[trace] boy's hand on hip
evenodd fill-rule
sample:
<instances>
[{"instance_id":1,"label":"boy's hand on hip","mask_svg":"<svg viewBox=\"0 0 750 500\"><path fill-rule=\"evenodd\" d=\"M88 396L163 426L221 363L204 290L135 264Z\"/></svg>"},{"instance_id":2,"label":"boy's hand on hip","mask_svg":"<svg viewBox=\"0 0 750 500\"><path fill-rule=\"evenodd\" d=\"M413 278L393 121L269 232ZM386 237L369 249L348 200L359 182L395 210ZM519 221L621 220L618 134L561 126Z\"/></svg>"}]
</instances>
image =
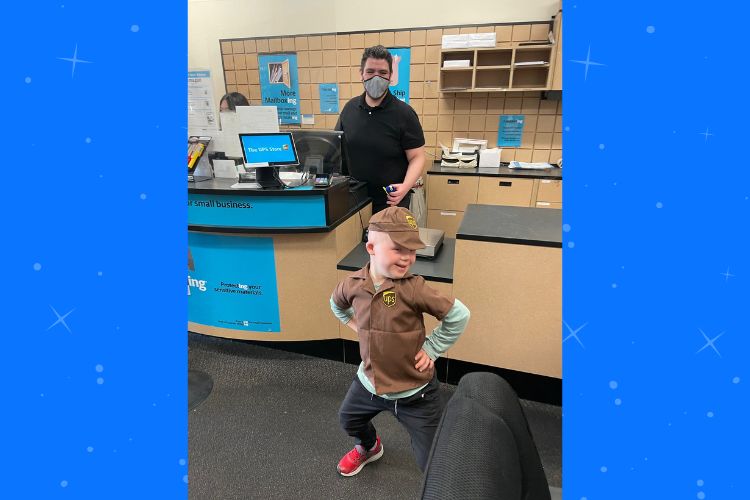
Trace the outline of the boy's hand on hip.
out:
<instances>
[{"instance_id":1,"label":"boy's hand on hip","mask_svg":"<svg viewBox=\"0 0 750 500\"><path fill-rule=\"evenodd\" d=\"M415 363L415 368L420 372L434 368L434 362L427 354L422 348L415 357L416 365Z\"/></svg>"}]
</instances>

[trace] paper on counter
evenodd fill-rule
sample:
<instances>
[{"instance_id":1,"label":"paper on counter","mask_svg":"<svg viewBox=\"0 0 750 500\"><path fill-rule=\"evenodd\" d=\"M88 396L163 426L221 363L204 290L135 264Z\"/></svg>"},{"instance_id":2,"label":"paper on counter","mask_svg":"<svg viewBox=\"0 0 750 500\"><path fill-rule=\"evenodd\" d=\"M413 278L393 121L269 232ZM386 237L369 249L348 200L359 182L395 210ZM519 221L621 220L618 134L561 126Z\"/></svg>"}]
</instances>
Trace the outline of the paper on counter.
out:
<instances>
[{"instance_id":1,"label":"paper on counter","mask_svg":"<svg viewBox=\"0 0 750 500\"><path fill-rule=\"evenodd\" d=\"M214 174L216 178L238 179L239 175L234 160L214 159L213 162L214 170Z\"/></svg>"},{"instance_id":2,"label":"paper on counter","mask_svg":"<svg viewBox=\"0 0 750 500\"><path fill-rule=\"evenodd\" d=\"M530 169L534 170L551 169L552 165L548 163L544 162L538 162L534 163L517 161L511 161L508 166L509 168L518 169Z\"/></svg>"},{"instance_id":3,"label":"paper on counter","mask_svg":"<svg viewBox=\"0 0 750 500\"><path fill-rule=\"evenodd\" d=\"M276 106L236 106L236 113L238 120L239 133L268 133L279 132L279 122L277 108Z\"/></svg>"},{"instance_id":4,"label":"paper on counter","mask_svg":"<svg viewBox=\"0 0 750 500\"><path fill-rule=\"evenodd\" d=\"M479 168L488 167L498 167L500 163L500 158L502 150L501 148L488 148L480 151L479 162Z\"/></svg>"}]
</instances>

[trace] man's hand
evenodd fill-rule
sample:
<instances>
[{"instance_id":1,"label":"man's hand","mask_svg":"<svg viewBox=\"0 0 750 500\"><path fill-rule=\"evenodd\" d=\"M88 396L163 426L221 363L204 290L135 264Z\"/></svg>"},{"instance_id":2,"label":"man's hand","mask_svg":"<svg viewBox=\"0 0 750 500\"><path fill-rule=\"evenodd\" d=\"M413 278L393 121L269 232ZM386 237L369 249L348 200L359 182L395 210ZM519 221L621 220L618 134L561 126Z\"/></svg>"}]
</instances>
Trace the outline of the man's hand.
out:
<instances>
[{"instance_id":1,"label":"man's hand","mask_svg":"<svg viewBox=\"0 0 750 500\"><path fill-rule=\"evenodd\" d=\"M415 368L420 372L434 368L434 362L427 354L422 348L415 357L416 365L415 363Z\"/></svg>"},{"instance_id":2,"label":"man's hand","mask_svg":"<svg viewBox=\"0 0 750 500\"><path fill-rule=\"evenodd\" d=\"M403 184L391 184L390 186L396 189L392 192L387 194L387 204L390 206L394 206L398 205L409 192L411 187L407 185L402 183Z\"/></svg>"}]
</instances>

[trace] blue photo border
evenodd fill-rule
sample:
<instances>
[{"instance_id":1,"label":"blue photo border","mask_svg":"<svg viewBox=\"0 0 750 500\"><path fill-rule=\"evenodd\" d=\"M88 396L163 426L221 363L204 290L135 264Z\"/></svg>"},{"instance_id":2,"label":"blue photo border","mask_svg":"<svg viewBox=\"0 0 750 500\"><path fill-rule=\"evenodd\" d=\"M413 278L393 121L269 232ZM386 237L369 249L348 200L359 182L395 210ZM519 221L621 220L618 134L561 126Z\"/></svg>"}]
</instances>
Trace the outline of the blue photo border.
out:
<instances>
[{"instance_id":1,"label":"blue photo border","mask_svg":"<svg viewBox=\"0 0 750 500\"><path fill-rule=\"evenodd\" d=\"M564 80L563 337L563 490L566 498L578 500L649 498L744 498L746 487L740 483L740 469L748 443L744 424L748 379L746 365L749 324L746 303L750 272L743 243L747 240L750 187L736 174L717 166L740 166L744 133L744 99L726 99L735 83L728 68L746 65L741 30L714 36L711 28L733 24L731 19L743 18L747 7L722 3L704 7L655 2L615 3L572 0L564 2Z\"/></svg>"},{"instance_id":2,"label":"blue photo border","mask_svg":"<svg viewBox=\"0 0 750 500\"><path fill-rule=\"evenodd\" d=\"M187 195L181 161L185 154L186 2L134 2L123 4L92 2L14 2L6 6L7 107L4 134L7 143L3 226L5 373L3 496L11 498L133 498L147 492L153 498L187 497L186 326L185 264ZM743 29L731 29L748 7L727 2L704 7L673 3L565 1L564 10L564 300L562 336L564 363L564 496L571 499L664 498L744 498L746 488L740 474L747 442L745 427L748 275L745 247L750 191L739 172L744 151L744 90L734 91L745 63ZM711 27L729 26L716 36Z\"/></svg>"},{"instance_id":3,"label":"blue photo border","mask_svg":"<svg viewBox=\"0 0 750 500\"><path fill-rule=\"evenodd\" d=\"M4 6L6 25L2 37L8 56L4 89L7 97L3 135L6 146L3 244L4 256L3 329L4 333L3 456L1 498L188 498L186 287L186 140L187 2L53 2L13 2Z\"/></svg>"}]
</instances>

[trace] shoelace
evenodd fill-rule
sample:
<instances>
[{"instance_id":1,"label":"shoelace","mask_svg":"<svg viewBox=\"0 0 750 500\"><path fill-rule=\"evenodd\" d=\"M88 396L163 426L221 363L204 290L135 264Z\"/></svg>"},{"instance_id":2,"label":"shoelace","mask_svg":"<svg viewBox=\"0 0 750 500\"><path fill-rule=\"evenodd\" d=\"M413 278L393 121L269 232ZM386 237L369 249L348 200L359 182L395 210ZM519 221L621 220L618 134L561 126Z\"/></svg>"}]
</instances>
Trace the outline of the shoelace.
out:
<instances>
[{"instance_id":1,"label":"shoelace","mask_svg":"<svg viewBox=\"0 0 750 500\"><path fill-rule=\"evenodd\" d=\"M358 463L364 461L367 457L367 452L364 453L366 454L360 454L358 450L355 448L349 453L350 457L350 458L353 462Z\"/></svg>"}]
</instances>

